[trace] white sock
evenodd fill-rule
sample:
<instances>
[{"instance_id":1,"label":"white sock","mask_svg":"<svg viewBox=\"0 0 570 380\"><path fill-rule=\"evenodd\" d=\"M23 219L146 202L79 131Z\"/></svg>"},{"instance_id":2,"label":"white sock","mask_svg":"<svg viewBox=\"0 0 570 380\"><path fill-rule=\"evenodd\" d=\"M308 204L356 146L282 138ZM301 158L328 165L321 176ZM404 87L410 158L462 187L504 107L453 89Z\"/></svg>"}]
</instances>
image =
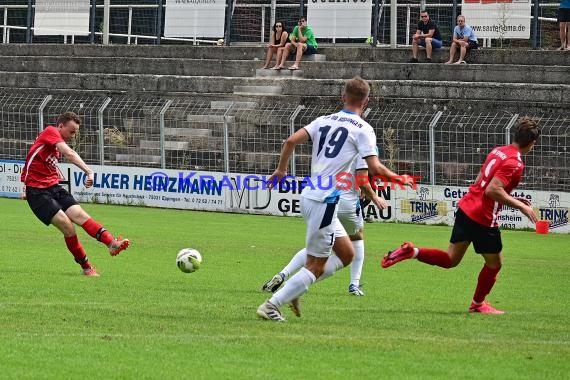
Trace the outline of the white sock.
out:
<instances>
[{"instance_id":1,"label":"white sock","mask_svg":"<svg viewBox=\"0 0 570 380\"><path fill-rule=\"evenodd\" d=\"M352 242L355 251L355 255L352 262L350 271L351 273L351 277L350 284L353 284L359 287L360 283L360 279L362 271L364 260L364 240L357 240Z\"/></svg>"},{"instance_id":2,"label":"white sock","mask_svg":"<svg viewBox=\"0 0 570 380\"><path fill-rule=\"evenodd\" d=\"M292 273L294 273L304 266L307 260L306 248L301 249L303 250L298 251L286 266L282 269L280 273L284 274L286 279L290 277Z\"/></svg>"},{"instance_id":3,"label":"white sock","mask_svg":"<svg viewBox=\"0 0 570 380\"><path fill-rule=\"evenodd\" d=\"M298 298L306 292L312 283L316 282L316 277L308 269L303 267L285 283L283 287L276 292L268 301L277 307L280 307L294 299Z\"/></svg>"},{"instance_id":4,"label":"white sock","mask_svg":"<svg viewBox=\"0 0 570 380\"><path fill-rule=\"evenodd\" d=\"M344 266L342 262L339 257L335 255L330 255L332 256L329 256L327 261L325 264L324 271L322 275L317 279L317 282L321 281L331 276L337 271L343 268Z\"/></svg>"}]
</instances>

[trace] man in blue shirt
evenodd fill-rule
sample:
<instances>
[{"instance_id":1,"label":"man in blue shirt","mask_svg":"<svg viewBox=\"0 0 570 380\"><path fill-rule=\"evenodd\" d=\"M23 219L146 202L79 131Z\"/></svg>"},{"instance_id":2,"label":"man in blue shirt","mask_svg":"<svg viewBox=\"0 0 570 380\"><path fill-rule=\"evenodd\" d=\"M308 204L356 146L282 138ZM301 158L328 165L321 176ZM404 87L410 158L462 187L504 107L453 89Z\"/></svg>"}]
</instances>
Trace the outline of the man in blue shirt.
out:
<instances>
[{"instance_id":1,"label":"man in blue shirt","mask_svg":"<svg viewBox=\"0 0 570 380\"><path fill-rule=\"evenodd\" d=\"M452 43L450 49L450 55L449 59L445 64L465 64L464 59L467 51L471 49L477 49L478 47L477 37L475 35L471 27L465 23L465 18L463 15L459 15L457 19L457 25L454 29ZM455 62L453 62L455 54L459 48L460 54L459 59Z\"/></svg>"},{"instance_id":2,"label":"man in blue shirt","mask_svg":"<svg viewBox=\"0 0 570 380\"><path fill-rule=\"evenodd\" d=\"M560 37L561 45L557 50L570 50L570 0L561 0L558 15L558 19L560 31Z\"/></svg>"}]
</instances>

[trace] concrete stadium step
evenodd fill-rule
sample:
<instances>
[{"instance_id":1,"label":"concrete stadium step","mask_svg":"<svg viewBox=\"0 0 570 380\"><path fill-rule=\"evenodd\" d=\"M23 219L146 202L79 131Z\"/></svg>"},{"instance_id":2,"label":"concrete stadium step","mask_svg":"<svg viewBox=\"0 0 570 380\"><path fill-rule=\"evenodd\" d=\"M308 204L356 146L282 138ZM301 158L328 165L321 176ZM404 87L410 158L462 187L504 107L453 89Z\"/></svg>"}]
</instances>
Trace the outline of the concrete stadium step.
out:
<instances>
[{"instance_id":1,"label":"concrete stadium step","mask_svg":"<svg viewBox=\"0 0 570 380\"><path fill-rule=\"evenodd\" d=\"M115 161L121 163L122 165L129 164L139 164L143 165L154 164L161 164L161 155L132 154L115 154Z\"/></svg>"},{"instance_id":2,"label":"concrete stadium step","mask_svg":"<svg viewBox=\"0 0 570 380\"><path fill-rule=\"evenodd\" d=\"M223 80L227 77L265 77L280 78L285 77L325 79L346 79L359 75L367 79L399 79L474 81L489 82L570 84L569 66L488 64L484 66L477 64L459 65L393 63L387 62L354 62L349 64L335 61L303 63L300 70L285 70L257 69L258 63L251 61L213 61L161 58L115 58L67 57L61 58L39 57L4 57L0 62L0 71L5 72L54 73L59 72L105 75L110 74L123 75L175 75L197 77L205 76L216 77L216 80ZM160 111L161 104L156 112Z\"/></svg>"},{"instance_id":3,"label":"concrete stadium step","mask_svg":"<svg viewBox=\"0 0 570 380\"><path fill-rule=\"evenodd\" d=\"M176 150L178 151L183 150L187 150L189 147L189 143L181 141L165 141L164 144L165 150ZM152 140L140 140L140 147L144 149L160 149L161 145L160 146L160 141Z\"/></svg>"},{"instance_id":4,"label":"concrete stadium step","mask_svg":"<svg viewBox=\"0 0 570 380\"><path fill-rule=\"evenodd\" d=\"M293 70L283 69L279 70L267 69L255 69L255 77L288 77L303 78L303 70Z\"/></svg>"},{"instance_id":5,"label":"concrete stadium step","mask_svg":"<svg viewBox=\"0 0 570 380\"><path fill-rule=\"evenodd\" d=\"M222 47L179 45L113 45L105 46L101 45L41 44L0 44L0 53L1 57L14 56L24 57L38 56L61 57L91 57L95 61L104 57L182 58L199 59L211 59L223 61L264 59L266 51L265 46L238 46ZM570 66L570 55L563 51L545 50L507 49L485 48L469 52L466 59L468 63L532 65L547 65ZM402 47L394 49L381 47L375 48L368 45L354 46L349 47L321 44L319 48L319 54L325 55L327 61L353 62L405 62L411 57L411 47ZM443 62L448 59L449 52L447 48L435 50L433 57L435 61ZM426 53L422 50L420 54L420 60L424 59Z\"/></svg>"},{"instance_id":6,"label":"concrete stadium step","mask_svg":"<svg viewBox=\"0 0 570 380\"><path fill-rule=\"evenodd\" d=\"M164 132L165 136L170 136L183 138L196 137L212 137L212 130L203 128L173 128L165 127Z\"/></svg>"},{"instance_id":7,"label":"concrete stadium step","mask_svg":"<svg viewBox=\"0 0 570 380\"><path fill-rule=\"evenodd\" d=\"M258 102L237 101L219 100L217 101L211 101L210 104L212 110L217 110L221 109L226 110L231 106L233 110L256 110L259 106Z\"/></svg>"},{"instance_id":8,"label":"concrete stadium step","mask_svg":"<svg viewBox=\"0 0 570 380\"><path fill-rule=\"evenodd\" d=\"M221 80L214 80L210 77L195 77L136 75L104 75L45 73L10 73L0 72L0 82L5 87L23 89L43 88L50 91L68 89L88 89L92 91L125 91L132 94L151 92L154 96L175 93L190 95L207 94L231 94L243 96L255 96L292 95L306 98L310 97L339 96L346 80L342 79L279 79L280 86L274 86L276 79L252 78L225 78ZM561 84L500 83L406 80L368 80L372 87L372 96L387 98L463 99L471 101L478 100L500 101L502 99L523 102L540 102L552 104L570 104L570 85ZM188 89L194 91L189 94Z\"/></svg>"},{"instance_id":9,"label":"concrete stadium step","mask_svg":"<svg viewBox=\"0 0 570 380\"><path fill-rule=\"evenodd\" d=\"M233 93L240 95L278 95L282 94L283 90L282 86L266 85L237 85L233 87Z\"/></svg>"},{"instance_id":10,"label":"concrete stadium step","mask_svg":"<svg viewBox=\"0 0 570 380\"><path fill-rule=\"evenodd\" d=\"M197 115L189 114L187 117L187 121L193 123L200 123L204 124L215 123L221 123L223 124L226 120L230 123L234 122L235 121L235 117L233 116L229 116L225 117L224 115Z\"/></svg>"}]
</instances>

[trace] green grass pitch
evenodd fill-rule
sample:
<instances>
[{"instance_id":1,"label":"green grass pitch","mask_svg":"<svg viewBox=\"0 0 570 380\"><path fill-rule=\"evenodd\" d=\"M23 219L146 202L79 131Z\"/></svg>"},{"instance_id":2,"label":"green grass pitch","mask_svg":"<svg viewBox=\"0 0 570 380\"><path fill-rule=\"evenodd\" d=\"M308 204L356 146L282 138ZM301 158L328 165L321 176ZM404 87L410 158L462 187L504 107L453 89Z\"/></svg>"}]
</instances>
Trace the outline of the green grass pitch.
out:
<instances>
[{"instance_id":1,"label":"green grass pitch","mask_svg":"<svg viewBox=\"0 0 570 380\"><path fill-rule=\"evenodd\" d=\"M268 297L258 289L304 245L303 219L84 204L84 208L114 234L123 234L132 240L131 249L111 258L104 247L79 229L78 234L101 278L83 277L55 227L45 227L33 215L24 201L0 198L0 379L11 379L458 379L570 379L570 235L503 231L505 262L489 301L508 313L502 316L473 315L466 313L483 260L470 249L459 267L446 271L410 260L383 271L378 263L383 253L410 239L420 246L447 247L451 227L401 224L366 224L366 257L362 280L366 297L354 297L347 294L349 271L345 269L324 282L314 285L301 300L303 318L296 318L285 308L284 313L289 322L280 324L256 319L255 309ZM176 252L183 247L197 248L205 258L201 269L193 274L182 274L175 265Z\"/></svg>"}]
</instances>

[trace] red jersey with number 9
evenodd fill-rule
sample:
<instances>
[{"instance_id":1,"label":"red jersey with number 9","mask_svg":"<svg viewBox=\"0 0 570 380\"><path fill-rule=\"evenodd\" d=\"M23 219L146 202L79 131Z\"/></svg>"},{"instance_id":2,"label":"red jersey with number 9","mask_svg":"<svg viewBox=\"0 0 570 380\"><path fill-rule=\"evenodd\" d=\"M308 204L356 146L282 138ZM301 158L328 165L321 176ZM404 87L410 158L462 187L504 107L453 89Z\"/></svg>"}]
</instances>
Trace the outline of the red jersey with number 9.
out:
<instances>
[{"instance_id":1,"label":"red jersey with number 9","mask_svg":"<svg viewBox=\"0 0 570 380\"><path fill-rule=\"evenodd\" d=\"M58 129L52 126L48 126L41 132L27 154L25 165L21 175L21 180L26 186L38 188L45 188L50 187L59 183L60 177L59 170L57 166L60 157L60 153L55 146L56 144L64 141Z\"/></svg>"},{"instance_id":2,"label":"red jersey with number 9","mask_svg":"<svg viewBox=\"0 0 570 380\"><path fill-rule=\"evenodd\" d=\"M493 178L499 179L504 185L505 190L509 195L519 183L522 177L524 166L520 153L516 147L510 145L494 148L487 157L480 171L480 176L479 180L469 187L469 191L458 203L459 208L472 220L482 225L489 227L498 227L498 215L503 205L485 195L485 190Z\"/></svg>"}]
</instances>

